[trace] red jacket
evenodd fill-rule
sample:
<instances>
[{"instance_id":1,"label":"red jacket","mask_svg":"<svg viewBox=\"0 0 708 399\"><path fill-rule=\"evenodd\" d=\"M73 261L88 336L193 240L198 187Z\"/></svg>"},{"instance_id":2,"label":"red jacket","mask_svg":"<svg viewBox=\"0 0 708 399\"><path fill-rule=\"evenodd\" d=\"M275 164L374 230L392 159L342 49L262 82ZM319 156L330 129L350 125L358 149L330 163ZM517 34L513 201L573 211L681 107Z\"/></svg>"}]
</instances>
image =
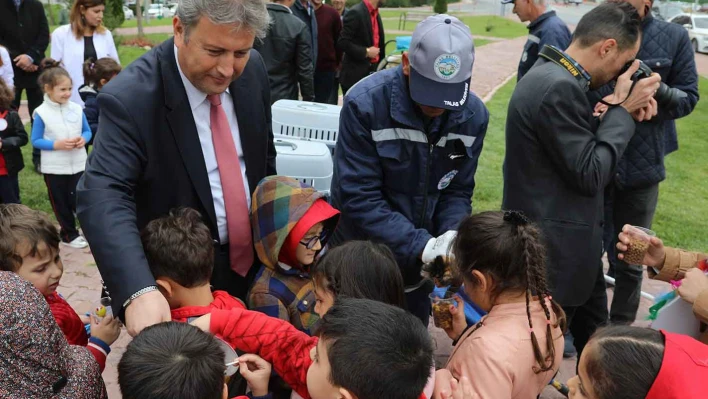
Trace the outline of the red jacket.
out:
<instances>
[{"instance_id":1,"label":"red jacket","mask_svg":"<svg viewBox=\"0 0 708 399\"><path fill-rule=\"evenodd\" d=\"M645 399L670 399L705 398L708 391L708 346L688 336L671 333L662 330L665 340L664 355L659 373Z\"/></svg>"},{"instance_id":2,"label":"red jacket","mask_svg":"<svg viewBox=\"0 0 708 399\"><path fill-rule=\"evenodd\" d=\"M74 345L86 346L98 363L102 373L104 370L107 356L110 351L110 346L99 339L94 337L89 340L85 327L78 315L70 305L57 292L45 297L56 322L64 334L69 344Z\"/></svg>"},{"instance_id":3,"label":"red jacket","mask_svg":"<svg viewBox=\"0 0 708 399\"><path fill-rule=\"evenodd\" d=\"M206 314L212 313L216 309L224 310L239 309L246 309L245 305L238 299L233 297L224 291L214 291L213 294L214 300L207 306L189 306L171 310L171 316L173 321L184 322L189 322L191 319L200 317Z\"/></svg>"},{"instance_id":4,"label":"red jacket","mask_svg":"<svg viewBox=\"0 0 708 399\"><path fill-rule=\"evenodd\" d=\"M255 353L272 364L273 368L293 390L305 399L311 399L307 387L307 372L312 362L310 355L311 349L317 345L318 338L309 336L298 330L286 321L268 316L258 312L236 309L230 311L224 310L215 310L211 312L211 318L210 329L212 333L222 338L237 350L250 353Z\"/></svg>"}]
</instances>

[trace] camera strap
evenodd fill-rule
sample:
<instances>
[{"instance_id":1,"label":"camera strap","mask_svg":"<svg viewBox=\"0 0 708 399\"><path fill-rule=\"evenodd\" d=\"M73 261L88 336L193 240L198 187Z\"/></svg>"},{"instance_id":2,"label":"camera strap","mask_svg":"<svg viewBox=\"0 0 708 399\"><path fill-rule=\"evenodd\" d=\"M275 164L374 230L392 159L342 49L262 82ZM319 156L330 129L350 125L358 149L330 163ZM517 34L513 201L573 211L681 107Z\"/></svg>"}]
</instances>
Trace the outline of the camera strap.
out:
<instances>
[{"instance_id":1,"label":"camera strap","mask_svg":"<svg viewBox=\"0 0 708 399\"><path fill-rule=\"evenodd\" d=\"M590 77L576 62L555 47L546 44L539 53L540 56L566 69L570 74L576 78L586 92L589 89ZM599 102L610 107L618 106L624 103L630 96L637 81L633 81L627 96L624 100L618 103L609 103L600 98Z\"/></svg>"}]
</instances>

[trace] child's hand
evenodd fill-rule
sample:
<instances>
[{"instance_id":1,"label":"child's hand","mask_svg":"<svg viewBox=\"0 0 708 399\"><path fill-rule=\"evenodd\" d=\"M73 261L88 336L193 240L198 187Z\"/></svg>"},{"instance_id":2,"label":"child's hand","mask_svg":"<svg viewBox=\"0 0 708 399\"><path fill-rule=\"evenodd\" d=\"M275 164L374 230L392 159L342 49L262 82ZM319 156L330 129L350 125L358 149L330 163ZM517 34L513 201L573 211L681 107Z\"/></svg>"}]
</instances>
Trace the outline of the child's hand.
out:
<instances>
[{"instance_id":1,"label":"child's hand","mask_svg":"<svg viewBox=\"0 0 708 399\"><path fill-rule=\"evenodd\" d=\"M708 290L708 278L704 273L704 272L697 268L693 268L686 273L681 285L678 289L679 294L686 302L693 304L699 295L704 291Z\"/></svg>"},{"instance_id":2,"label":"child's hand","mask_svg":"<svg viewBox=\"0 0 708 399\"><path fill-rule=\"evenodd\" d=\"M435 375L435 385L433 395L433 399L468 399L479 398L474 393L470 382L468 378L464 377L459 381L453 377L449 370L445 369L439 369Z\"/></svg>"},{"instance_id":3,"label":"child's hand","mask_svg":"<svg viewBox=\"0 0 708 399\"><path fill-rule=\"evenodd\" d=\"M642 264L651 267L663 267L666 255L663 243L658 237L651 237L649 247L644 257ZM618 259L623 260L624 256L623 252L626 252L629 248L630 240L629 231L632 226L630 225L625 225L618 237L618 241L616 248L621 252L617 254Z\"/></svg>"},{"instance_id":4,"label":"child's hand","mask_svg":"<svg viewBox=\"0 0 708 399\"><path fill-rule=\"evenodd\" d=\"M90 315L86 314L78 314L79 317L81 321L84 325L86 324L90 324L91 322L91 320Z\"/></svg>"},{"instance_id":5,"label":"child's hand","mask_svg":"<svg viewBox=\"0 0 708 399\"><path fill-rule=\"evenodd\" d=\"M75 144L74 139L63 139L59 140L54 141L54 150L70 150L74 149Z\"/></svg>"},{"instance_id":6,"label":"child's hand","mask_svg":"<svg viewBox=\"0 0 708 399\"><path fill-rule=\"evenodd\" d=\"M85 139L83 137L79 137L77 141L75 143L75 148L84 148L84 147L86 143Z\"/></svg>"},{"instance_id":7,"label":"child's hand","mask_svg":"<svg viewBox=\"0 0 708 399\"><path fill-rule=\"evenodd\" d=\"M455 294L454 298L456 302L456 306L450 308L450 312L452 316L452 328L444 330L453 341L459 338L467 327L467 324L464 309L464 302L461 297Z\"/></svg>"},{"instance_id":8,"label":"child's hand","mask_svg":"<svg viewBox=\"0 0 708 399\"><path fill-rule=\"evenodd\" d=\"M110 346L117 340L120 334L120 330L121 326L119 320L110 315L105 317L99 321L97 317L91 314L91 334L92 336L101 340Z\"/></svg>"},{"instance_id":9,"label":"child's hand","mask_svg":"<svg viewBox=\"0 0 708 399\"><path fill-rule=\"evenodd\" d=\"M269 363L259 356L254 354L245 354L239 358L239 369L240 373L246 380L251 390L254 397L258 397L267 395L270 375L272 367L270 363Z\"/></svg>"}]
</instances>

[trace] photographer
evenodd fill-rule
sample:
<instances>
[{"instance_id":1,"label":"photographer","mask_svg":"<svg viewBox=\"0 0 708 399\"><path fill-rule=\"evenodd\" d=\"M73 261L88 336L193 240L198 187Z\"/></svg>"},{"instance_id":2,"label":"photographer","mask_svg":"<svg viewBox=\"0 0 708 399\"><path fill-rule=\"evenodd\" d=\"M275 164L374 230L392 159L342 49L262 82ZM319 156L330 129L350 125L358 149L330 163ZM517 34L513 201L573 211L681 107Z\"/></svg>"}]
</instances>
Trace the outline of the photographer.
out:
<instances>
[{"instance_id":1,"label":"photographer","mask_svg":"<svg viewBox=\"0 0 708 399\"><path fill-rule=\"evenodd\" d=\"M659 87L660 77L655 75L634 82L630 79L640 66L637 60L619 77L610 104L621 104L611 107L600 117L594 117L586 93L588 89L602 86L618 76L626 64L634 59L638 50L641 31L639 16L630 4L605 3L588 12L579 22L570 46L565 52L548 46L542 49L539 61L518 84L510 102L506 130L507 151L504 168L504 209L520 210L541 227L546 239L549 275L553 297L565 310L579 355L595 329L607 321L607 299L601 261L603 191L613 174L618 161L634 133L634 120L647 120L656 115L656 102L652 96Z\"/></svg>"},{"instance_id":2,"label":"photographer","mask_svg":"<svg viewBox=\"0 0 708 399\"><path fill-rule=\"evenodd\" d=\"M625 0L636 8L642 20L642 38L638 58L660 76L670 90L655 97L659 100L657 118L636 124L635 133L617 167L617 171L605 192L605 246L610 264L610 274L614 274L615 288L609 317L613 324L631 324L635 319L639 304L642 278L642 265L628 265L613 255L616 239L624 223L650 228L658 201L659 183L665 179L664 155L677 149L675 120L691 113L698 100L698 79L693 51L686 29L680 25L655 19L651 14L651 0ZM596 100L611 93L613 88L609 85L600 89L595 95ZM603 111L606 107L599 102L596 111ZM674 144L666 148L667 140Z\"/></svg>"},{"instance_id":3,"label":"photographer","mask_svg":"<svg viewBox=\"0 0 708 399\"><path fill-rule=\"evenodd\" d=\"M676 248L664 247L663 243L658 237L651 237L649 247L643 259L642 264L647 266L647 270L649 278L668 282L675 280L682 280L682 284L678 287L678 292L681 297L693 306L693 311L696 317L704 323L708 323L708 278L700 268L708 255L697 252L690 252ZM628 250L630 244L629 225L625 225L619 234L616 248L619 252L617 256L621 261L624 257L624 253ZM708 330L701 338L702 342L708 344Z\"/></svg>"}]
</instances>

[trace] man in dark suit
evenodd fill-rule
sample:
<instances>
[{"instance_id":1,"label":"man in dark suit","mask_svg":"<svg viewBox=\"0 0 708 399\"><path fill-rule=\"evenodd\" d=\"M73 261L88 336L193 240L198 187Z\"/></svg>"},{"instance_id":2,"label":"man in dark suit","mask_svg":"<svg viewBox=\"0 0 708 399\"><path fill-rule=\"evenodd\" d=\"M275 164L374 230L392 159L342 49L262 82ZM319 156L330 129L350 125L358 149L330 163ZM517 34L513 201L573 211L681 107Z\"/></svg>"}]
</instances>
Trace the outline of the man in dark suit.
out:
<instances>
[{"instance_id":1,"label":"man in dark suit","mask_svg":"<svg viewBox=\"0 0 708 399\"><path fill-rule=\"evenodd\" d=\"M605 3L588 12L579 22L570 46L566 51L547 46L541 50L539 61L518 84L510 101L506 129L506 156L504 166L504 186L503 209L522 211L541 228L545 236L548 254L548 272L553 299L563 306L579 357L583 348L596 328L608 321L607 299L601 260L602 246L603 190L613 176L617 164L634 133L634 120L650 120L657 112L653 94L659 86L660 78L656 75L640 80L634 85L630 78L640 65L636 62L617 79L611 106L602 116L595 117L586 94L588 88L596 88L616 79L625 64L634 59L639 48L641 25L636 10L628 4Z\"/></svg>"},{"instance_id":2,"label":"man in dark suit","mask_svg":"<svg viewBox=\"0 0 708 399\"><path fill-rule=\"evenodd\" d=\"M0 0L0 45L6 47L10 55L13 65L15 92L15 99L12 107L19 108L23 90L27 93L28 106L31 119L34 111L43 102L43 93L37 82L39 74L38 67L44 56L50 40L48 22L42 4L36 0ZM39 150L35 150L33 154L33 162L37 168L39 162Z\"/></svg>"},{"instance_id":3,"label":"man in dark suit","mask_svg":"<svg viewBox=\"0 0 708 399\"><path fill-rule=\"evenodd\" d=\"M381 0L363 0L362 2L354 6L344 15L342 32L338 42L339 49L344 52L339 80L344 94L356 83L375 71L380 60L384 57L385 45L384 27L377 8L384 2Z\"/></svg>"},{"instance_id":4,"label":"man in dark suit","mask_svg":"<svg viewBox=\"0 0 708 399\"><path fill-rule=\"evenodd\" d=\"M244 299L248 287L249 269L255 260L249 219L250 195L262 178L275 173L275 153L272 134L268 77L262 58L252 47L256 36L263 37L269 22L264 0L180 0L173 26L176 35L130 65L104 88L98 98L101 114L98 137L78 189L78 216L113 302L114 314L120 315L133 335L146 326L170 319L170 307L155 285L140 240L140 230L150 221L166 214L175 207L193 207L201 213L212 234L216 251L212 285Z\"/></svg>"}]
</instances>

